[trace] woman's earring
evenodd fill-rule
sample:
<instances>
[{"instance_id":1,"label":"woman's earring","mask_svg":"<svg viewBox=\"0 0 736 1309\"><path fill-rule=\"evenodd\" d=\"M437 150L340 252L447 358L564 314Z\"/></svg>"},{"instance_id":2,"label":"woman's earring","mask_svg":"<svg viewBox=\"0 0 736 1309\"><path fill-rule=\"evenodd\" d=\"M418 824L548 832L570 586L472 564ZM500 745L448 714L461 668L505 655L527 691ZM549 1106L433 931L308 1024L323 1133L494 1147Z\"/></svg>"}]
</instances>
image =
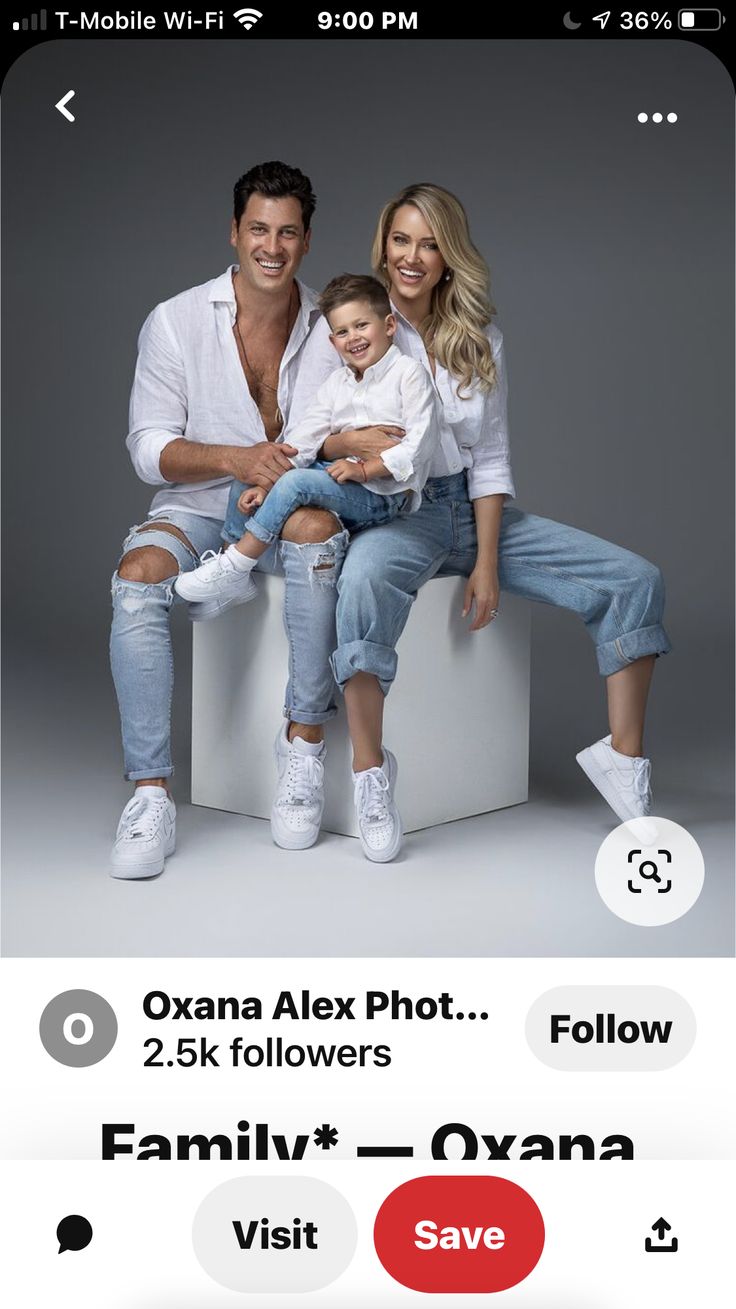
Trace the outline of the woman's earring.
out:
<instances>
[{"instance_id":1,"label":"woman's earring","mask_svg":"<svg viewBox=\"0 0 736 1309\"><path fill-rule=\"evenodd\" d=\"M445 282L450 280L452 275L451 270L446 270L444 277Z\"/></svg>"}]
</instances>

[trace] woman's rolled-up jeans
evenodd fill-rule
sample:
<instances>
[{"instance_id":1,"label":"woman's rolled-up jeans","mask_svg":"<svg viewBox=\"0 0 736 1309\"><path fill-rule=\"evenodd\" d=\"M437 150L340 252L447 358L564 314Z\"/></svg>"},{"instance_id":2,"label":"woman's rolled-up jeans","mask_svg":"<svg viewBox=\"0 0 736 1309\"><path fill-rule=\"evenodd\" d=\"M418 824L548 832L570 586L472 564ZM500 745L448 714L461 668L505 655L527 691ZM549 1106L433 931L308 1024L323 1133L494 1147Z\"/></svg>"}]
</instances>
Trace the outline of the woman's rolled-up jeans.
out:
<instances>
[{"instance_id":1,"label":"woman's rolled-up jeans","mask_svg":"<svg viewBox=\"0 0 736 1309\"><path fill-rule=\"evenodd\" d=\"M393 520L408 504L407 494L377 494L359 482L337 483L326 470L329 464L317 461L308 468L295 468L283 474L268 493L264 502L251 517L244 515L238 508L238 499L247 486L239 481L232 484L222 535L223 540L232 543L240 540L246 531L251 533L260 541L269 544L279 537L286 521L295 510L305 506L321 508L331 512L351 534L367 527L375 527Z\"/></svg>"},{"instance_id":2,"label":"woman's rolled-up jeans","mask_svg":"<svg viewBox=\"0 0 736 1309\"><path fill-rule=\"evenodd\" d=\"M477 558L477 539L473 507L468 496L465 473L430 479L425 485L420 509L385 526L380 532L364 531L351 543L338 583L337 648L331 662L336 682L341 688L359 670L375 675L387 695L397 671L396 646L419 588L434 575L471 575ZM580 530L508 506L504 507L498 545L498 574L501 591L568 609L580 616L595 646L599 671L604 677L615 673L641 657L663 654L672 648L663 625L664 583L658 567L629 551Z\"/></svg>"}]
</instances>

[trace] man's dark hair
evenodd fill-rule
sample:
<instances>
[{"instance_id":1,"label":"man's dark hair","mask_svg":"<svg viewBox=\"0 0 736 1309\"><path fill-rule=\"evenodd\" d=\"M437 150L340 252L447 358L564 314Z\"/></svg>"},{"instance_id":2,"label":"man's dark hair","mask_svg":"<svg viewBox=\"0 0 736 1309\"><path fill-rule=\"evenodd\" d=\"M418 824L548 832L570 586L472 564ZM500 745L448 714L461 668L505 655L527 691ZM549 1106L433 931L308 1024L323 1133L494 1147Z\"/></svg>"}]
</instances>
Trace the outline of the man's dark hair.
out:
<instances>
[{"instance_id":1,"label":"man's dark hair","mask_svg":"<svg viewBox=\"0 0 736 1309\"><path fill-rule=\"evenodd\" d=\"M255 166L238 179L234 187L234 220L238 226L251 194L259 194L275 199L293 196L300 202L305 233L310 230L311 221L316 205L316 198L312 190L310 179L299 170L291 167L279 161L270 161Z\"/></svg>"},{"instance_id":2,"label":"man's dark hair","mask_svg":"<svg viewBox=\"0 0 736 1309\"><path fill-rule=\"evenodd\" d=\"M323 315L329 320L329 316L335 309L353 301L364 301L368 303L372 311L383 318L392 312L387 291L378 280L371 276L344 273L331 280L322 293L319 299L319 307Z\"/></svg>"}]
</instances>

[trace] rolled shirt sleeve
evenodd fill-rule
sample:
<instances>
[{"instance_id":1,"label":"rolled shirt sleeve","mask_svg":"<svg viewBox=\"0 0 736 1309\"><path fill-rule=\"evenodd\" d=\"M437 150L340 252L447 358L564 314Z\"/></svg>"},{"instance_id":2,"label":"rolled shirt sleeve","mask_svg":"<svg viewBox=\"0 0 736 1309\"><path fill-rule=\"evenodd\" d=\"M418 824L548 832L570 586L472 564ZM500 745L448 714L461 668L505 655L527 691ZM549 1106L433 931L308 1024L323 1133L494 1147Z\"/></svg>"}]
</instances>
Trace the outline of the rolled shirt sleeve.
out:
<instances>
[{"instance_id":1,"label":"rolled shirt sleeve","mask_svg":"<svg viewBox=\"0 0 736 1309\"><path fill-rule=\"evenodd\" d=\"M500 493L513 498L515 491L510 462L507 410L508 391L503 340L499 331L495 329L491 339L494 346L494 361L496 368L496 383L492 390L484 394L479 436L470 449L472 463L467 473L469 495L471 500Z\"/></svg>"},{"instance_id":2,"label":"rolled shirt sleeve","mask_svg":"<svg viewBox=\"0 0 736 1309\"><path fill-rule=\"evenodd\" d=\"M173 440L183 437L187 422L187 404L184 366L175 338L167 324L163 306L158 306L145 321L138 339L138 355L129 409L129 430L126 442L135 471L144 482L154 485L167 485L167 479L162 476L159 461L164 448Z\"/></svg>"},{"instance_id":3,"label":"rolled shirt sleeve","mask_svg":"<svg viewBox=\"0 0 736 1309\"><path fill-rule=\"evenodd\" d=\"M426 371L421 364L411 361L411 367L405 367L401 379L401 393L404 418L405 434L399 443L381 453L380 458L394 479L401 484L413 478L417 490L421 489L427 477L430 464L438 445L439 435L437 419L437 399L434 387Z\"/></svg>"}]
</instances>

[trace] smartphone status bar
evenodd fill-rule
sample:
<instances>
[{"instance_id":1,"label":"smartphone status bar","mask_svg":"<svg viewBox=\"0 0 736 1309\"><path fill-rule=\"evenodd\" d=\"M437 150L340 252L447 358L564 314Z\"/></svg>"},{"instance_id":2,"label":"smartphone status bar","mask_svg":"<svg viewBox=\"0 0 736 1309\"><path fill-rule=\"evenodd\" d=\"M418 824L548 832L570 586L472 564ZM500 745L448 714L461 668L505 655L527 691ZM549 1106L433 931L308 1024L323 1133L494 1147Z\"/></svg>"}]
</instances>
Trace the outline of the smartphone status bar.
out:
<instances>
[{"instance_id":1,"label":"smartphone status bar","mask_svg":"<svg viewBox=\"0 0 736 1309\"><path fill-rule=\"evenodd\" d=\"M7 21L11 33L32 40L93 37L144 37L274 39L320 39L331 38L378 39L559 38L694 38L705 42L723 30L727 17L716 8L633 10L599 10L594 6L565 9L564 2L552 12L530 14L508 7L480 12L442 13L433 6L420 4L392 9L377 7L302 6L285 15L282 7L261 2L260 6L210 8L193 6L180 8L152 6L133 8L122 6L99 10L82 6L9 12Z\"/></svg>"}]
</instances>

